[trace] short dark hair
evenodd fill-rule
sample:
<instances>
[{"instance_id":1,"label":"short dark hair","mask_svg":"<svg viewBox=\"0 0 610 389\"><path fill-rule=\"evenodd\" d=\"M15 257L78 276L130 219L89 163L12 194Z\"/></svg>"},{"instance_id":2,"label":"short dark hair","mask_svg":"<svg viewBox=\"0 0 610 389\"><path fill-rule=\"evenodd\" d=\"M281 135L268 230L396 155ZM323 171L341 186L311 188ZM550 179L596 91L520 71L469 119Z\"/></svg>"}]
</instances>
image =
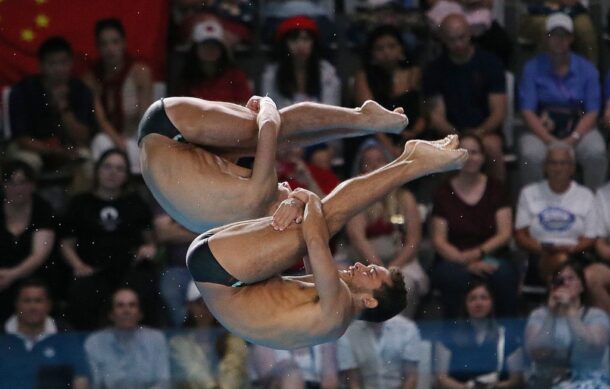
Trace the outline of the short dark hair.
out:
<instances>
[{"instance_id":1,"label":"short dark hair","mask_svg":"<svg viewBox=\"0 0 610 389\"><path fill-rule=\"evenodd\" d=\"M22 291L27 288L39 288L43 289L46 295L47 299L51 300L51 293L48 284L42 280L38 278L33 277L25 279L19 283L17 287L17 291L15 295L15 302L20 296Z\"/></svg>"},{"instance_id":2,"label":"short dark hair","mask_svg":"<svg viewBox=\"0 0 610 389\"><path fill-rule=\"evenodd\" d=\"M36 175L34 169L30 165L23 161L14 159L13 160L9 160L2 164L2 181L5 182L9 181L13 175L17 172L21 172L24 174L28 181L33 182L36 180Z\"/></svg>"},{"instance_id":3,"label":"short dark hair","mask_svg":"<svg viewBox=\"0 0 610 389\"><path fill-rule=\"evenodd\" d=\"M123 39L126 35L124 27L122 23L119 19L115 18L108 18L104 19L101 19L96 22L95 27L95 37L98 42L101 32L106 29L111 29L115 30L120 34Z\"/></svg>"},{"instance_id":4,"label":"short dark hair","mask_svg":"<svg viewBox=\"0 0 610 389\"><path fill-rule=\"evenodd\" d=\"M382 322L387 320L398 314L406 308L407 302L406 287L404 281L404 277L400 269L392 266L389 270L392 283L383 285L373 292L373 297L377 300L378 304L375 308L365 309L358 319L371 322Z\"/></svg>"},{"instance_id":5,"label":"short dark hair","mask_svg":"<svg viewBox=\"0 0 610 389\"><path fill-rule=\"evenodd\" d=\"M107 150L103 153L101 155L95 163L94 166L93 189L96 190L99 185L99 181L98 177L101 166L109 157L113 155L120 155L126 164L127 176L126 180L121 189L125 190L129 187L131 176L131 170L129 158L127 154L123 151L117 148L112 148Z\"/></svg>"},{"instance_id":6,"label":"short dark hair","mask_svg":"<svg viewBox=\"0 0 610 389\"><path fill-rule=\"evenodd\" d=\"M67 53L71 58L73 54L73 51L70 44L64 37L60 36L52 36L43 42L39 47L37 53L38 58L41 62L45 60L47 56L51 55L56 53L63 52Z\"/></svg>"}]
</instances>

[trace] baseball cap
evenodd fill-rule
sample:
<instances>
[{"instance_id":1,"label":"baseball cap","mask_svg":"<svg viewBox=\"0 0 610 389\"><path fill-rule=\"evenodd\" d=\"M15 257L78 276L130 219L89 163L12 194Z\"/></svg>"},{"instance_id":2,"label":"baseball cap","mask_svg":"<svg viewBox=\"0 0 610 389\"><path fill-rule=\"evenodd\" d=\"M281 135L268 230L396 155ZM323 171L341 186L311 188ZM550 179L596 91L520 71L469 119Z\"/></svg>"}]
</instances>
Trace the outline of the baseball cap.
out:
<instances>
[{"instance_id":1,"label":"baseball cap","mask_svg":"<svg viewBox=\"0 0 610 389\"><path fill-rule=\"evenodd\" d=\"M202 298L202 297L194 281L191 281L188 287L186 298L188 302L192 302Z\"/></svg>"},{"instance_id":2,"label":"baseball cap","mask_svg":"<svg viewBox=\"0 0 610 389\"><path fill-rule=\"evenodd\" d=\"M224 43L224 31L222 25L218 22L214 20L205 20L194 25L191 37L194 43L201 43L210 40L215 40Z\"/></svg>"},{"instance_id":3,"label":"baseball cap","mask_svg":"<svg viewBox=\"0 0 610 389\"><path fill-rule=\"evenodd\" d=\"M301 16L296 16L285 19L280 23L276 30L275 35L275 40L280 41L284 36L287 32L297 29L301 29L306 30L312 32L315 36L319 36L319 28L315 20L307 16L299 15Z\"/></svg>"},{"instance_id":4,"label":"baseball cap","mask_svg":"<svg viewBox=\"0 0 610 389\"><path fill-rule=\"evenodd\" d=\"M561 28L565 30L570 33L574 32L573 31L573 22L571 18L567 15L563 13L558 12L551 15L547 17L546 24L546 33L553 31L554 29Z\"/></svg>"}]
</instances>

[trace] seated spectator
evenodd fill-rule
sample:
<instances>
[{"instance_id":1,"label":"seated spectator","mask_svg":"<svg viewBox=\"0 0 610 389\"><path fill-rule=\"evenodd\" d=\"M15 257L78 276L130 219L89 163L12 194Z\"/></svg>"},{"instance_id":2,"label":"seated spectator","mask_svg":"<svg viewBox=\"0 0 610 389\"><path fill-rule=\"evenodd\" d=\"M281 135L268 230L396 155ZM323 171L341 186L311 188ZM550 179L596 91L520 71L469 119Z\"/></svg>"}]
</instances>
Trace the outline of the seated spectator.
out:
<instances>
[{"instance_id":1,"label":"seated spectator","mask_svg":"<svg viewBox=\"0 0 610 389\"><path fill-rule=\"evenodd\" d=\"M139 149L137 143L137 131L140 119L153 100L153 83L151 71L148 65L135 59L127 52L125 30L120 20L116 19L104 19L97 22L95 28L95 38L100 57L100 61L82 78L94 92L96 97L96 116L102 130L92 141L92 151L93 157L96 161L103 152L111 148L118 148L127 153L130 159L130 164L133 174L140 174Z\"/></svg>"},{"instance_id":2,"label":"seated spectator","mask_svg":"<svg viewBox=\"0 0 610 389\"><path fill-rule=\"evenodd\" d=\"M261 85L262 95L267 95L273 99L279 109L295 103L307 101L335 105L341 105L341 85L334 66L322 58L319 37L320 32L315 20L305 16L296 16L284 20L280 23L275 32L275 61L266 66L262 76Z\"/></svg>"},{"instance_id":3,"label":"seated spectator","mask_svg":"<svg viewBox=\"0 0 610 389\"><path fill-rule=\"evenodd\" d=\"M506 327L497 322L494 317L494 301L490 286L482 280L474 280L469 285L463 301L463 321L447 323L448 328L443 331L440 341L436 345L436 380L438 387L442 389L457 388L520 388L523 384L523 354L518 342L519 337L510 327Z\"/></svg>"},{"instance_id":4,"label":"seated spectator","mask_svg":"<svg viewBox=\"0 0 610 389\"><path fill-rule=\"evenodd\" d=\"M52 37L43 42L38 50L38 59L40 63L40 74L28 77L12 87L9 99L11 137L13 142L8 154L25 160L38 171L45 173L61 170L66 173L74 173L88 154L89 144L96 126L93 94L83 82L71 76L73 52L69 43L63 37ZM74 183L77 187L81 187L85 183Z\"/></svg>"},{"instance_id":5,"label":"seated spectator","mask_svg":"<svg viewBox=\"0 0 610 389\"><path fill-rule=\"evenodd\" d=\"M593 193L587 188L580 185L573 181L575 169L574 152L571 147L563 143L552 143L546 154L545 166L546 180L531 184L522 189L519 198L515 223L515 239L517 244L530 255L526 282L533 284L547 281L561 263L565 262L570 255L583 253L591 249L598 234L598 211L595 207Z\"/></svg>"},{"instance_id":6,"label":"seated spectator","mask_svg":"<svg viewBox=\"0 0 610 389\"><path fill-rule=\"evenodd\" d=\"M610 239L610 183L608 183L597 190L594 207L595 211L599 218L599 223L600 227L599 236L595 243L595 249L599 262L590 264L585 270L585 276L588 287L590 300L591 304L605 310L610 315L610 266Z\"/></svg>"},{"instance_id":7,"label":"seated spectator","mask_svg":"<svg viewBox=\"0 0 610 389\"><path fill-rule=\"evenodd\" d=\"M577 160L583 169L583 180L586 186L594 190L605 182L608 162L604 139L596 127L598 114L600 109L600 83L598 73L594 65L584 58L570 51L570 45L573 39L573 27L572 20L564 14L555 14L547 19L546 28L548 35L548 51L533 58L526 63L519 87L520 108L528 131L519 138L521 181L525 185L542 179L542 164L547 146L557 141L561 141L575 148Z\"/></svg>"},{"instance_id":8,"label":"seated spectator","mask_svg":"<svg viewBox=\"0 0 610 389\"><path fill-rule=\"evenodd\" d=\"M108 303L111 291L125 280L136 278L138 274L148 278L143 294L153 299L155 293L151 289L151 277L148 277L152 267L150 260L154 257L156 250L151 229L152 219L150 210L141 198L136 194L127 190L129 179L129 163L126 154L116 149L110 149L103 154L97 162L94 170L95 184L92 191L77 195L71 200L63 222L60 248L64 259L71 267L75 277L70 288L69 297L69 316L74 328L81 330L89 330L99 328L100 308L104 303Z\"/></svg>"},{"instance_id":9,"label":"seated spectator","mask_svg":"<svg viewBox=\"0 0 610 389\"><path fill-rule=\"evenodd\" d=\"M492 16L493 0L426 0L430 8L426 14L432 23L433 29L439 28L446 17L452 14L464 15L472 33L472 40L481 48L497 56L503 64L505 69L510 66L513 50L513 45L507 32Z\"/></svg>"},{"instance_id":10,"label":"seated spectator","mask_svg":"<svg viewBox=\"0 0 610 389\"><path fill-rule=\"evenodd\" d=\"M291 357L289 352L279 352L273 349L258 345L252 344L250 347L250 358L249 362L251 367L250 376L253 387L258 388L278 388L305 389L305 383L300 371L299 367Z\"/></svg>"},{"instance_id":11,"label":"seated spectator","mask_svg":"<svg viewBox=\"0 0 610 389\"><path fill-rule=\"evenodd\" d=\"M282 386L282 388L300 388L309 389L338 388L337 353L336 343L327 343L305 348L290 350L275 350L275 360L283 365L294 366L296 370L291 373L301 377L304 385L286 386Z\"/></svg>"},{"instance_id":12,"label":"seated spectator","mask_svg":"<svg viewBox=\"0 0 610 389\"><path fill-rule=\"evenodd\" d=\"M108 317L111 323L110 327L93 333L86 339L84 347L92 374L94 387L119 388L159 388L164 387L169 383L170 375L168 345L162 332L141 325L142 315L138 295L135 290L127 287L121 287L112 294L110 311Z\"/></svg>"},{"instance_id":13,"label":"seated spectator","mask_svg":"<svg viewBox=\"0 0 610 389\"><path fill-rule=\"evenodd\" d=\"M187 332L174 336L169 342L172 365L172 380L176 387L183 388L242 388L248 386L247 365L248 350L245 341L233 335L220 326L209 311L193 281L188 284L187 303L187 316L184 326Z\"/></svg>"},{"instance_id":14,"label":"seated spectator","mask_svg":"<svg viewBox=\"0 0 610 389\"><path fill-rule=\"evenodd\" d=\"M85 359L82 343L78 336L61 333L65 330L49 315L52 308L52 303L48 288L44 283L35 279L28 279L21 284L17 292L14 306L15 312L4 325L5 335L0 336L0 351L2 355L0 363L0 387L29 389L40 388L67 388L84 389L89 387L89 372Z\"/></svg>"},{"instance_id":15,"label":"seated spectator","mask_svg":"<svg viewBox=\"0 0 610 389\"><path fill-rule=\"evenodd\" d=\"M407 291L407 298L408 304L404 313L409 317L413 317L416 313L420 297L428 292L429 281L417 258L418 249L421 242L422 232L422 224L416 200L411 191L401 188L354 217L346 224L346 229L352 251L353 260L382 265L386 267L394 266L400 268L403 274ZM387 164L389 160L382 146L374 140L369 140L363 144L356 158L356 169L354 176L369 173Z\"/></svg>"},{"instance_id":16,"label":"seated spectator","mask_svg":"<svg viewBox=\"0 0 610 389\"><path fill-rule=\"evenodd\" d=\"M400 144L407 140L419 137L425 128L425 121L420 111L421 101L420 91L421 85L421 69L408 58L406 48L400 32L395 26L385 25L373 30L369 35L362 56L363 68L355 74L354 85L354 100L359 106L367 100L375 100L389 110L402 106L409 120L409 124L401 136L391 137L385 134L377 134L376 137L394 158L402 153L402 148Z\"/></svg>"},{"instance_id":17,"label":"seated spectator","mask_svg":"<svg viewBox=\"0 0 610 389\"><path fill-rule=\"evenodd\" d=\"M411 320L399 315L381 323L355 321L349 326L346 332L338 341L338 364L346 383L347 388L375 389L379 388L390 389L413 389L417 387L418 366L420 359L420 335L417 326Z\"/></svg>"},{"instance_id":18,"label":"seated spectator","mask_svg":"<svg viewBox=\"0 0 610 389\"><path fill-rule=\"evenodd\" d=\"M547 42L544 37L547 32L545 26L549 17L557 13L563 13L567 15L572 19L574 27L574 39L573 46L575 51L597 66L599 62L599 46L598 42L599 36L589 11L580 0L547 0L540 2L533 2L528 8L528 14L519 27L519 31L520 39L527 45L533 46L537 52L545 51Z\"/></svg>"},{"instance_id":19,"label":"seated spectator","mask_svg":"<svg viewBox=\"0 0 610 389\"><path fill-rule=\"evenodd\" d=\"M607 367L604 362L604 357L608 352L610 325L607 314L601 310L587 305L587 286L582 269L578 263L569 260L556 270L552 277L547 305L537 309L530 314L525 331L525 349L534 364L534 373L530 379L531 388L610 388Z\"/></svg>"},{"instance_id":20,"label":"seated spectator","mask_svg":"<svg viewBox=\"0 0 610 389\"><path fill-rule=\"evenodd\" d=\"M481 172L485 160L481 141L473 135L468 135L461 138L460 147L469 151L469 158L460 172L439 189L435 195L431 221L431 241L437 253L437 258L433 273L433 283L437 285L441 293L441 301L446 317L457 317L469 284L476 278L481 277L487 280L493 289L496 300L496 312L500 317L513 316L517 313L517 301L518 273L515 265L511 260L508 244L512 236L512 212L506 190L499 182Z\"/></svg>"},{"instance_id":21,"label":"seated spectator","mask_svg":"<svg viewBox=\"0 0 610 389\"><path fill-rule=\"evenodd\" d=\"M192 43L187 55L181 74L175 94L195 97L208 100L222 101L245 105L252 93L246 74L234 64L229 47L225 41L223 26L215 19L209 18L194 24L191 35Z\"/></svg>"},{"instance_id":22,"label":"seated spectator","mask_svg":"<svg viewBox=\"0 0 610 389\"><path fill-rule=\"evenodd\" d=\"M165 269L162 271L160 279L160 292L168 311L169 324L175 327L180 327L183 323L185 318L188 286L192 278L185 261L187 251L190 244L197 236L197 235L183 227L174 220L158 206L154 210L155 215L153 220L155 236L158 243L163 246L166 262Z\"/></svg>"},{"instance_id":23,"label":"seated spectator","mask_svg":"<svg viewBox=\"0 0 610 389\"><path fill-rule=\"evenodd\" d=\"M270 0L264 2L261 8L261 13L263 17L262 34L262 39L264 43L274 43L277 27L286 19L301 16L313 19L320 28L320 43L327 45L336 40L337 34L337 27L334 22L335 14L335 4L333 0Z\"/></svg>"},{"instance_id":24,"label":"seated spectator","mask_svg":"<svg viewBox=\"0 0 610 389\"><path fill-rule=\"evenodd\" d=\"M325 196L330 193L339 185L341 181L334 172L332 161L336 151L332 146L334 142L329 143L323 143L310 146L305 148L304 156L307 166L307 168L320 189L322 196Z\"/></svg>"},{"instance_id":25,"label":"seated spectator","mask_svg":"<svg viewBox=\"0 0 610 389\"><path fill-rule=\"evenodd\" d=\"M41 275L43 265L50 255L55 243L55 223L51 206L44 200L35 194L35 175L33 169L25 163L20 161L9 161L2 168L2 186L4 197L0 211L0 252L2 253L0 261L0 322L4 321L13 311L13 305L18 287L18 282L34 273Z\"/></svg>"},{"instance_id":26,"label":"seated spectator","mask_svg":"<svg viewBox=\"0 0 610 389\"><path fill-rule=\"evenodd\" d=\"M606 76L606 80L604 83L604 98L605 102L603 122L606 127L606 128L610 128L610 70Z\"/></svg>"},{"instance_id":27,"label":"seated spectator","mask_svg":"<svg viewBox=\"0 0 610 389\"><path fill-rule=\"evenodd\" d=\"M299 145L287 143L278 146L277 158L276 163L276 167L278 178L278 182L286 182L291 189L302 188L310 190L320 196L324 195L316 180L312 174L305 160L305 148Z\"/></svg>"},{"instance_id":28,"label":"seated spectator","mask_svg":"<svg viewBox=\"0 0 610 389\"><path fill-rule=\"evenodd\" d=\"M465 18L461 15L453 14L446 17L440 26L440 35L446 50L441 56L429 65L424 75L423 89L429 108L430 126L436 131L437 137L456 132L460 134L473 133L482 138L486 153L490 162L490 175L503 182L507 176L503 158L501 129L507 110L506 84L503 66L495 56L480 49L472 43L470 29Z\"/></svg>"}]
</instances>

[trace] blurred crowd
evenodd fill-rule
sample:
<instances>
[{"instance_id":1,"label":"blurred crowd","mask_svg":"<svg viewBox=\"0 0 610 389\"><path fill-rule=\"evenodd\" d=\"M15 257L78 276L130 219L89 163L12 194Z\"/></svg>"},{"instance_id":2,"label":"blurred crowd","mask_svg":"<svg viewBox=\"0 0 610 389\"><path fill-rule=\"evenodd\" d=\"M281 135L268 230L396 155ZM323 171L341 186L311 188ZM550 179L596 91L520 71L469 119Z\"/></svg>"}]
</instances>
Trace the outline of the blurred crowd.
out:
<instances>
[{"instance_id":1,"label":"blurred crowd","mask_svg":"<svg viewBox=\"0 0 610 389\"><path fill-rule=\"evenodd\" d=\"M604 29L610 27L594 1L566 0L518 1L519 22L509 30L502 11L512 2L496 0L203 1L172 0L168 32L167 71L163 80L154 79L150 66L129 49L129 38L119 17L99 20L92 28L100 58L83 75L74 73L70 37L52 36L38 47L39 71L5 90L1 167L0 246L0 387L5 388L346 388L595 388L610 388L610 184L607 173L610 120L610 83ZM136 128L148 105L164 96L185 96L243 104L254 94L271 97L280 108L306 101L352 107L374 99L388 109L404 107L410 125L399 135L380 134L308 146L282 145L277 154L278 179L325 196L347 178L368 174L401 154L404 143L411 139L436 139L456 132L470 157L460 172L423 178L397 190L349 221L343 232L330 243L339 269L358 261L402 268L407 287L408 307L402 314L383 323L355 322L338 342L284 352L246 343L223 329L206 307L185 265L186 250L196 234L172 220L152 198L141 177ZM289 272L304 271L298 263Z\"/></svg>"}]
</instances>

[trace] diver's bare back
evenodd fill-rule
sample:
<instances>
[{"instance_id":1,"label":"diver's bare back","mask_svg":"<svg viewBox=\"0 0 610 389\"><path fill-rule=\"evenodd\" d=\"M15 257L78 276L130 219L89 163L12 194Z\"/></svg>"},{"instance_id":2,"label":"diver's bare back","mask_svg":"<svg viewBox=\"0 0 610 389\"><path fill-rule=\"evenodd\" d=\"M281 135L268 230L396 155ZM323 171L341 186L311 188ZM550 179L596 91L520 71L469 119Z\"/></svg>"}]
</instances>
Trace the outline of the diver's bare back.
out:
<instances>
[{"instance_id":1,"label":"diver's bare back","mask_svg":"<svg viewBox=\"0 0 610 389\"><path fill-rule=\"evenodd\" d=\"M323 316L318 300L318 293L310 277L281 277L277 276L261 282L236 288L212 283L197 283L207 306L219 322L231 332L253 343L277 349L292 349L310 346L335 340L342 335L351 321L342 319L351 316L340 314L334 317ZM337 302L337 310L343 304ZM347 294L347 286L343 285Z\"/></svg>"}]
</instances>

